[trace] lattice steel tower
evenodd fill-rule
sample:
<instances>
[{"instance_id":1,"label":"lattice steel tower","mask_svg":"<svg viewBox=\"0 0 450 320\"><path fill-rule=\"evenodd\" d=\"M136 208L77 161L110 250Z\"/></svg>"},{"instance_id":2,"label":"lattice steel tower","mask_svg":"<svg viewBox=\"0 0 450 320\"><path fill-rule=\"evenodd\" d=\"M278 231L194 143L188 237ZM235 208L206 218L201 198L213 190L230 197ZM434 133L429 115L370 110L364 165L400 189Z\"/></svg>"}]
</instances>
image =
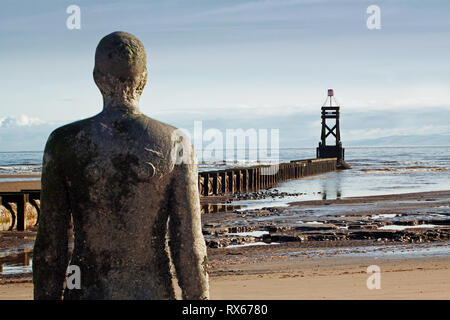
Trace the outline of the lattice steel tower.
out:
<instances>
[{"instance_id":1,"label":"lattice steel tower","mask_svg":"<svg viewBox=\"0 0 450 320\"><path fill-rule=\"evenodd\" d=\"M344 152L345 150L342 146L340 135L340 125L339 121L340 113L340 107L335 98L333 89L328 89L328 95L326 100L324 104L321 109L322 128L321 131L321 142L316 150L317 158L338 158L338 166L341 167L344 165L347 166L344 161ZM327 145L326 140L330 135L334 136L335 140L335 145ZM334 120L334 127L329 126L329 122L327 124L327 119L330 121ZM334 100L335 105L332 104Z\"/></svg>"}]
</instances>

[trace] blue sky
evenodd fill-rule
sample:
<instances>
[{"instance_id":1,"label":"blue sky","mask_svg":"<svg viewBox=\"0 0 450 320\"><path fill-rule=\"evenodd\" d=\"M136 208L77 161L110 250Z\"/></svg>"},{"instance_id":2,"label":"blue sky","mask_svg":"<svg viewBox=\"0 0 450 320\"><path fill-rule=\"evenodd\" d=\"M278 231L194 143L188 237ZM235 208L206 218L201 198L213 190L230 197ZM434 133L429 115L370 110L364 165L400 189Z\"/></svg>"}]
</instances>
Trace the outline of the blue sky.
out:
<instances>
[{"instance_id":1,"label":"blue sky","mask_svg":"<svg viewBox=\"0 0 450 320\"><path fill-rule=\"evenodd\" d=\"M281 0L245 1L130 1L124 2L102 1L15 1L5 0L0 11L0 71L0 149L10 148L5 139L14 139L17 128L40 132L33 149L42 149L48 131L58 125L90 116L102 110L101 96L92 79L95 47L102 36L120 29L135 34L144 43L148 57L149 80L141 100L141 110L149 116L188 129L194 120L204 120L212 126L254 128L279 127L282 146L306 147L318 139L320 122L319 109L326 96L326 89L334 87L337 98L342 105L343 139L348 141L394 135L411 135L450 134L450 128L444 116L450 109L450 18L450 2L446 1ZM81 9L81 30L66 29L66 7L76 3ZM366 27L367 7L374 4L381 8L381 30L370 30ZM306 138L291 139L300 130ZM15 139L25 139L22 134Z\"/></svg>"}]
</instances>

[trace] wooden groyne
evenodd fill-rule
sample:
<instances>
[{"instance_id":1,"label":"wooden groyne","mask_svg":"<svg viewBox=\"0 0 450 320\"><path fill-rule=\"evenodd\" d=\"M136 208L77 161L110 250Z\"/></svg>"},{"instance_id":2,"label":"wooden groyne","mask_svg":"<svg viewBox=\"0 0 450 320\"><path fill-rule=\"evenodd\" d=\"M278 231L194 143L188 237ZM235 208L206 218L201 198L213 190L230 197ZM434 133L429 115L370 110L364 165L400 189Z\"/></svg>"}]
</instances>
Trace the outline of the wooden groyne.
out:
<instances>
[{"instance_id":1,"label":"wooden groyne","mask_svg":"<svg viewBox=\"0 0 450 320\"><path fill-rule=\"evenodd\" d=\"M288 163L282 163L275 165L261 165L249 167L234 168L223 170L210 171L200 172L198 178L199 192L201 196L209 196L239 193L251 192L269 188L283 182L317 174L333 171L337 170L337 158L327 158L323 159L294 160Z\"/></svg>"},{"instance_id":2,"label":"wooden groyne","mask_svg":"<svg viewBox=\"0 0 450 320\"><path fill-rule=\"evenodd\" d=\"M288 163L282 163L275 165L260 165L248 167L233 168L222 170L199 172L198 179L199 195L203 198L240 193L253 192L273 187L283 182L323 173L334 171L337 169L337 158L294 160ZM0 192L0 231L5 230L24 230L36 224L40 209L40 190L22 190L19 192Z\"/></svg>"},{"instance_id":3,"label":"wooden groyne","mask_svg":"<svg viewBox=\"0 0 450 320\"><path fill-rule=\"evenodd\" d=\"M0 231L9 230L17 230L21 231L33 226L37 223L40 210L40 190L22 190L19 192L0 192Z\"/></svg>"}]
</instances>

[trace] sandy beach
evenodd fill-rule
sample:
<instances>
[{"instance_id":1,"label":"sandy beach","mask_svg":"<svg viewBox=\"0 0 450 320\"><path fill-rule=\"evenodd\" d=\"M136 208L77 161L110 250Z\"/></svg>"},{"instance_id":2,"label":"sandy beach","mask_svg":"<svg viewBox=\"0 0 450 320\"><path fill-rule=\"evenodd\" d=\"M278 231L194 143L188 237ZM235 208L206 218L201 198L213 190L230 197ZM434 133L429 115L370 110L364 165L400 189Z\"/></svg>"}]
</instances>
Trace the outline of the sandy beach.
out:
<instances>
[{"instance_id":1,"label":"sandy beach","mask_svg":"<svg viewBox=\"0 0 450 320\"><path fill-rule=\"evenodd\" d=\"M8 181L0 182L0 192L17 192L23 189L41 189L41 184L40 179L38 180L13 181ZM28 174L30 175L0 175L0 179L21 179L36 178L40 178L40 175L34 175Z\"/></svg>"},{"instance_id":2,"label":"sandy beach","mask_svg":"<svg viewBox=\"0 0 450 320\"><path fill-rule=\"evenodd\" d=\"M211 299L273 299L277 300L318 299L450 299L450 259L379 260L381 259L324 258L293 262L277 262L276 267L273 263L259 264L250 274L219 276L211 278ZM373 264L379 265L381 272L381 289L367 289L366 282L369 276L366 271L367 267ZM260 271L265 269L268 274Z\"/></svg>"},{"instance_id":3,"label":"sandy beach","mask_svg":"<svg viewBox=\"0 0 450 320\"><path fill-rule=\"evenodd\" d=\"M211 299L252 300L277 299L282 300L313 299L450 299L450 258L396 260L340 258L329 258L307 259L300 261L267 262L256 265L234 265L239 274L211 275L210 280ZM10 283L0 285L0 300L27 300L33 298L33 286L30 278ZM366 272L366 267L374 263L381 267L381 289L367 289L366 282L369 276Z\"/></svg>"},{"instance_id":4,"label":"sandy beach","mask_svg":"<svg viewBox=\"0 0 450 320\"><path fill-rule=\"evenodd\" d=\"M203 214L202 221L208 248L211 299L450 299L450 243L448 239L450 198L450 191L431 192L310 201L291 203L288 207ZM0 264L28 263L36 234L36 227L26 231L0 231ZM33 290L31 274L29 265L22 273L0 274L0 299L33 299ZM380 289L368 289L366 282L371 274L367 274L367 266L375 265L380 268ZM26 182L13 182L17 188L25 189ZM11 182L2 182L0 188L8 188ZM387 227L394 230L383 230Z\"/></svg>"}]
</instances>

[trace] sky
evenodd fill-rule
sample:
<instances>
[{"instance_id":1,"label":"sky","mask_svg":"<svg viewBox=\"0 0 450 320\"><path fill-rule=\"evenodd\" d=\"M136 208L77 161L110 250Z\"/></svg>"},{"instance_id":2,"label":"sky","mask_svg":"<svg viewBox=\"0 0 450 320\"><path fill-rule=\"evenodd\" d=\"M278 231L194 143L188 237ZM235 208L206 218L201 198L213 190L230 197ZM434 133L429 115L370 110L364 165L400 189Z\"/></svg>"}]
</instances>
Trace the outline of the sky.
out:
<instances>
[{"instance_id":1,"label":"sky","mask_svg":"<svg viewBox=\"0 0 450 320\"><path fill-rule=\"evenodd\" d=\"M394 0L373 1L355 0L340 1L332 0L231 0L99 1L19 1L3 0L0 13L0 151L19 150L42 150L48 134L57 126L94 115L102 110L102 98L92 78L95 48L101 38L114 31L127 31L138 37L146 47L149 79L141 99L141 111L151 117L184 128L192 128L194 121L204 121L204 127L227 128L275 128L280 130L280 146L285 147L315 147L320 137L320 109L329 88L334 88L336 97L341 105L341 131L344 145L394 136L431 137L428 144L445 143L450 135L447 113L450 109L450 1ZM81 9L81 29L68 29L66 8L74 4ZM380 7L381 28L369 30L366 22L370 15L366 11L371 4Z\"/></svg>"}]
</instances>

